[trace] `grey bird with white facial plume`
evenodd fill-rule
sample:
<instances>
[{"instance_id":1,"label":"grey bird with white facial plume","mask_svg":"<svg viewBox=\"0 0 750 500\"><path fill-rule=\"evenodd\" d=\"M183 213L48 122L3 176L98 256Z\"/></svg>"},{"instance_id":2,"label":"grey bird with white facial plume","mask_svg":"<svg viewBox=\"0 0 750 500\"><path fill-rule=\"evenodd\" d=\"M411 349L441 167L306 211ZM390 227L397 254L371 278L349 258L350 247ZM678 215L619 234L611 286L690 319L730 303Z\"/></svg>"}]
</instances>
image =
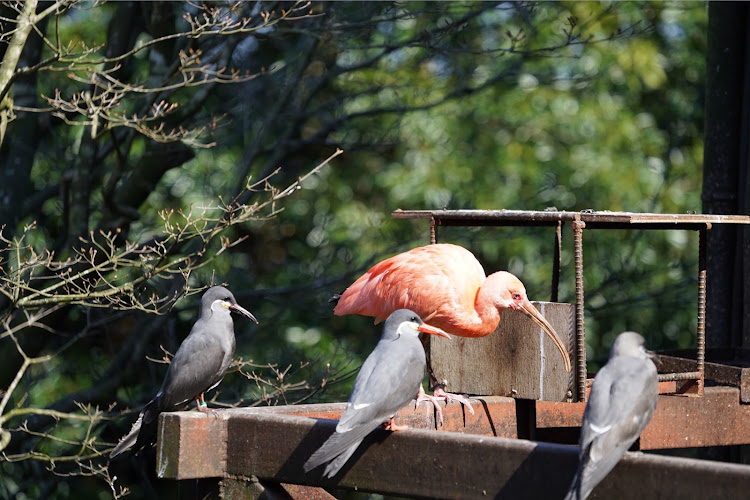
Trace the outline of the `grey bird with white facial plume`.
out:
<instances>
[{"instance_id":1,"label":"grey bird with white facial plume","mask_svg":"<svg viewBox=\"0 0 750 500\"><path fill-rule=\"evenodd\" d=\"M330 461L323 473L327 477L333 477L343 466L368 434L387 421L386 429L401 431L404 427L394 425L393 416L413 399L421 386L426 367L425 353L418 336L422 332L450 338L443 330L426 324L413 311L403 309L393 312L386 320L381 338L373 352L369 355L357 376L345 410L332 436L304 463L304 470L308 472L322 464Z\"/></svg>"},{"instance_id":2,"label":"grey bird with white facial plume","mask_svg":"<svg viewBox=\"0 0 750 500\"><path fill-rule=\"evenodd\" d=\"M580 439L579 464L577 472L566 496L566 500L584 500L614 467L643 431L653 416L657 403L659 390L657 369L651 360L658 357L645 349L643 337L635 332L624 332L618 336L612 346L608 362L596 375L593 382L588 403L584 413Z\"/></svg>"},{"instance_id":3,"label":"grey bird with white facial plume","mask_svg":"<svg viewBox=\"0 0 750 500\"><path fill-rule=\"evenodd\" d=\"M215 286L208 289L202 297L200 316L177 351L170 364L161 388L154 398L146 405L129 433L123 437L110 454L111 459L132 447L134 452L145 446L149 446L156 441L158 417L159 413L173 411L183 408L190 400L195 400L200 411L208 411L204 399L204 393L218 385L222 380L234 356L235 344L234 327L230 312L237 312L257 323L257 319L248 311L239 305L230 291L220 286Z\"/></svg>"}]
</instances>

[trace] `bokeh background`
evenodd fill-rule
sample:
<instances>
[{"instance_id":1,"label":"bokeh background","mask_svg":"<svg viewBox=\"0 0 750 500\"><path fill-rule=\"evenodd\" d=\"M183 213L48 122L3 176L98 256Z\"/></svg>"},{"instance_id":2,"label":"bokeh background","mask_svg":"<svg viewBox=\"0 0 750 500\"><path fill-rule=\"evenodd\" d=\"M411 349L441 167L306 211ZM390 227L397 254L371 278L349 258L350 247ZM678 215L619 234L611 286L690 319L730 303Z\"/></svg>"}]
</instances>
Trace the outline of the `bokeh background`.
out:
<instances>
[{"instance_id":1,"label":"bokeh background","mask_svg":"<svg viewBox=\"0 0 750 500\"><path fill-rule=\"evenodd\" d=\"M356 369L376 343L381 331L366 317L334 317L328 300L379 260L430 241L427 222L391 219L393 209L447 209L600 210L673 213L701 212L707 6L705 2L325 2L321 3L39 2L35 12L50 11L25 38L17 67L29 70L2 82L13 110L0 150L0 217L6 249L2 254L5 334L0 339L0 397L7 399L0 427L9 430L10 441L0 457L0 498L108 498L128 487L137 499L172 491L137 460L110 466L102 454L129 428L137 410L156 393L165 373L164 351L174 352L196 318L199 296L184 291L224 282L261 323L236 321L237 362L214 397L214 405L276 404L346 400ZM248 205L267 202L243 222L223 227L221 236L237 243L215 256L220 240L209 242L206 263L197 255L188 278L178 272L150 277L138 286L162 299L181 292L154 315L138 307L98 307L89 302L62 305L38 327L21 328L11 338L6 329L23 321L25 310L16 300L12 249L20 241L61 261L90 244L89 231L118 231L114 248L133 242L147 244L165 237L164 210L182 210L215 224L215 207L235 199ZM605 359L614 336L626 329L641 332L652 349L695 346L697 299L697 233L610 231L586 234L584 252L586 299L587 353L593 369ZM487 272L506 269L523 279L531 300L549 300L554 236L547 228L443 228L440 241L462 244L476 254ZM10 52L24 4L1 6L0 54ZM574 302L572 232L564 232L560 301ZM100 408L106 418L93 422L41 418L40 410L86 414L76 403ZM272 203L268 186L283 189L327 159L339 148L345 151ZM57 281L49 266L25 284L36 290ZM51 355L17 376L24 361L19 345L29 357ZM188 244L169 253L172 258L195 250ZM156 109L161 103L178 106L162 114ZM275 174L248 192L245 186Z\"/></svg>"}]
</instances>

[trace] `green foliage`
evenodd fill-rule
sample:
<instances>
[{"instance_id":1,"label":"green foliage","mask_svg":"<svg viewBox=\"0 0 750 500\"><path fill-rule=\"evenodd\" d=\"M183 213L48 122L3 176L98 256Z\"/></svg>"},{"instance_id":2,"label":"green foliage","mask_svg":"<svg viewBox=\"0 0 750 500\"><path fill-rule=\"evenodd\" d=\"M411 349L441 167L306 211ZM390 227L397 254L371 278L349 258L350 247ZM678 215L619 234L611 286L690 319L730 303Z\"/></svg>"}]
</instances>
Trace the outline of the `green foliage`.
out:
<instances>
[{"instance_id":1,"label":"green foliage","mask_svg":"<svg viewBox=\"0 0 750 500\"><path fill-rule=\"evenodd\" d=\"M178 103L180 112L198 102L191 114L166 114L160 123L207 129L200 141L161 143L162 137L125 126L93 137L88 115L67 113L72 126L42 110L36 115L43 126L29 175L35 194L17 220L38 222L39 230L29 235L31 246L69 253L69 200L61 192L83 160L88 142L95 146L92 161L89 229L123 229L115 244L150 241L165 230L164 214L201 213L239 195L249 177L254 184L280 169L272 184L285 187L341 148L346 152L304 182L293 195L272 203L263 215L223 227L221 236L238 243L220 252L218 242L209 246L210 264L196 267L186 279L191 287L226 281L241 303L261 321L259 327L237 321L237 357L242 359L219 388L218 403L274 404L286 398L264 399L270 386L289 391L289 403L312 391L309 401L343 401L352 382L343 375L357 368L377 342L381 330L367 317L333 317L327 300L379 260L430 241L427 222L391 219L394 209L518 209L599 210L678 213L700 210L707 13L705 2L609 2L474 3L462 2L328 2L312 6L313 16L227 37L196 37L150 46L121 61L124 81L158 88L180 51L200 50L205 61L219 61L256 77L218 84L127 95L112 112L140 112L162 99ZM696 315L697 235L677 232L587 231L584 238L587 343L591 360L605 356L615 335L626 329L642 332L651 348L695 346ZM20 387L28 393L12 401L20 407L49 407L94 385L123 350L134 349L122 368L120 385L93 402L138 408L156 392L166 368L143 358L162 359L165 350L174 352L196 318L195 297L173 303L166 319L123 314L114 318L78 305L55 314L55 335L32 329L19 337L34 355L53 354L73 338L72 347L27 372ZM512 228L442 228L439 239L464 245L475 253L488 272L506 268L523 279L532 300L549 300L553 250L551 229ZM72 9L60 17L60 40L91 44L107 42L124 2ZM184 15L198 12L193 3L141 4L128 34L140 45L188 28ZM35 91L52 99L57 88L66 99L92 87L81 69L71 76L60 67L40 73ZM24 465L0 464L11 479L0 491L9 495L24 489L30 497L76 495L86 488L72 481L65 491L23 484ZM560 301L574 302L572 232L564 229ZM130 415L92 432L101 442L112 442L128 428ZM14 362L0 368L0 387L6 387L22 361L6 337L0 337ZM76 422L60 430L59 438L73 441L87 431ZM147 287L167 294L176 281L163 278L144 280ZM249 206L268 198L262 183L241 200ZM235 19L252 12L255 4L238 4L222 12ZM40 440L43 452L67 451L65 445ZM341 380L316 393L315 383L332 375ZM113 200L130 207L137 215L125 217L113 207ZM120 471L138 495L137 474ZM49 39L59 36L52 21L45 28ZM0 160L11 157L11 148L4 143ZM261 389L257 376L273 382ZM52 55L45 45L41 57Z\"/></svg>"}]
</instances>

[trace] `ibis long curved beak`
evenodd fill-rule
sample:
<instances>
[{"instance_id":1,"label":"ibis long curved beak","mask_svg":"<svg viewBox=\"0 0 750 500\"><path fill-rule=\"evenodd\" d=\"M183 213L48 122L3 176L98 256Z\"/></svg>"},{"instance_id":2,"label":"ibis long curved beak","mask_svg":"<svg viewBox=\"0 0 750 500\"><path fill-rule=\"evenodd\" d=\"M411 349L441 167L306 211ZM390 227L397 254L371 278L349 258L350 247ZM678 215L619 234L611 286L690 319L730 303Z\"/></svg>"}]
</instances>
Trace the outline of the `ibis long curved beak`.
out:
<instances>
[{"instance_id":1,"label":"ibis long curved beak","mask_svg":"<svg viewBox=\"0 0 750 500\"><path fill-rule=\"evenodd\" d=\"M439 328L430 325L423 323L417 327L417 330L424 333L436 335L441 336L447 338L451 338L446 332Z\"/></svg>"},{"instance_id":2,"label":"ibis long curved beak","mask_svg":"<svg viewBox=\"0 0 750 500\"><path fill-rule=\"evenodd\" d=\"M548 337L550 337L562 355L566 372L570 372L571 368L570 357L568 352L561 340L553 328L536 308L527 300L521 305L520 310L528 316L540 327L544 330Z\"/></svg>"},{"instance_id":3,"label":"ibis long curved beak","mask_svg":"<svg viewBox=\"0 0 750 500\"><path fill-rule=\"evenodd\" d=\"M254 315L247 310L242 307L238 304L233 304L229 306L230 311L235 311L250 319L257 324L258 324L258 320L254 317Z\"/></svg>"}]
</instances>

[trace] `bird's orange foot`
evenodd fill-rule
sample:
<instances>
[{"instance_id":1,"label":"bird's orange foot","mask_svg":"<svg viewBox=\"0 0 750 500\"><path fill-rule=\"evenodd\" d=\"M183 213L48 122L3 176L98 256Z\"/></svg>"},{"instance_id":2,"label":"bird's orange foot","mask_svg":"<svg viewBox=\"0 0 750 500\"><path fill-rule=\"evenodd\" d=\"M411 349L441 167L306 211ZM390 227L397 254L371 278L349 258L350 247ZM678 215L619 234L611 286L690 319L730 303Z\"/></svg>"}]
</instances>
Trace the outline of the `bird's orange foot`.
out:
<instances>
[{"instance_id":1,"label":"bird's orange foot","mask_svg":"<svg viewBox=\"0 0 750 500\"><path fill-rule=\"evenodd\" d=\"M460 395L446 392L438 385L433 392L433 397L445 400L446 404L452 401L455 401L460 403L468 408L469 411L473 416L474 412L473 408L471 405L467 395Z\"/></svg>"},{"instance_id":2,"label":"bird's orange foot","mask_svg":"<svg viewBox=\"0 0 750 500\"><path fill-rule=\"evenodd\" d=\"M408 430L410 426L402 425L396 425L394 421L394 417L391 417L389 421L382 424L382 427L386 430L395 431L399 431Z\"/></svg>"},{"instance_id":3,"label":"bird's orange foot","mask_svg":"<svg viewBox=\"0 0 750 500\"><path fill-rule=\"evenodd\" d=\"M427 395L424 391L423 387L420 384L418 393L416 399L416 405L423 401L428 401L433 404L435 410L437 414L437 419L440 425L444 424L443 423L443 416L442 409L440 405L440 398L438 397Z\"/></svg>"}]
</instances>

